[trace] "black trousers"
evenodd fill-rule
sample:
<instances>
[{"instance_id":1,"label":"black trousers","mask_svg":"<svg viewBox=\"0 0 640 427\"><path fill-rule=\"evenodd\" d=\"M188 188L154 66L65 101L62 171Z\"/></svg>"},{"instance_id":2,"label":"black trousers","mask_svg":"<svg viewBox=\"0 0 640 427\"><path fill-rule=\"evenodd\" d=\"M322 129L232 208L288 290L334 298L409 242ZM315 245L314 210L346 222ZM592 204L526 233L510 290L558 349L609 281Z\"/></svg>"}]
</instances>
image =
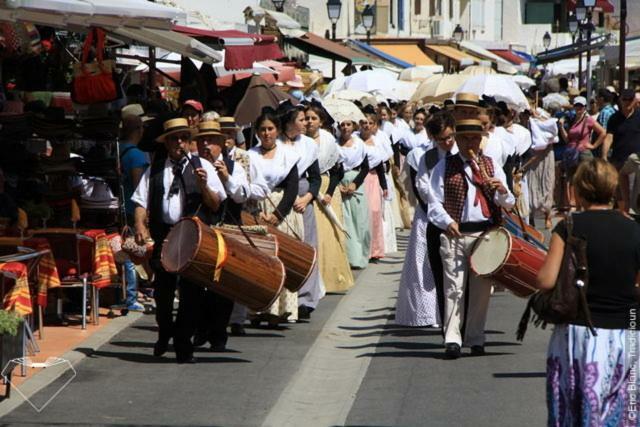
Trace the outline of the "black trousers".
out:
<instances>
[{"instance_id":1,"label":"black trousers","mask_svg":"<svg viewBox=\"0 0 640 427\"><path fill-rule=\"evenodd\" d=\"M228 338L227 328L234 305L233 301L210 290L202 289L202 293L198 309L196 331L196 335L205 338L212 344L219 344L226 345Z\"/></svg>"},{"instance_id":2,"label":"black trousers","mask_svg":"<svg viewBox=\"0 0 640 427\"><path fill-rule=\"evenodd\" d=\"M154 296L156 304L156 321L158 325L158 340L168 342L172 337L177 357L187 357L193 354L193 347L191 339L195 329L198 304L202 294L202 288L186 280L175 274L169 273L163 269L159 262L151 262L155 272L154 289ZM179 303L177 315L174 322L173 313L173 307L175 292L179 285Z\"/></svg>"},{"instance_id":3,"label":"black trousers","mask_svg":"<svg viewBox=\"0 0 640 427\"><path fill-rule=\"evenodd\" d=\"M445 307L444 288L444 275L441 256L439 251L440 247L440 236L444 231L431 223L428 223L427 230L427 246L428 256L434 279L441 322L444 322Z\"/></svg>"}]
</instances>

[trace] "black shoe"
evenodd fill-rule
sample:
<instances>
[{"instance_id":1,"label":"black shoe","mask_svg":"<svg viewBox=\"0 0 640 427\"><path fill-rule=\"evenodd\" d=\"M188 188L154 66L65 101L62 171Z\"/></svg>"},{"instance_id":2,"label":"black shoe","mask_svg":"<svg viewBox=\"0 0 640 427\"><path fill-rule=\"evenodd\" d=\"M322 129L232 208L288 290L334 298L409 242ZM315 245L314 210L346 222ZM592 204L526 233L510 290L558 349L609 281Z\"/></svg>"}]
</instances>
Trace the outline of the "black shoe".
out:
<instances>
[{"instance_id":1,"label":"black shoe","mask_svg":"<svg viewBox=\"0 0 640 427\"><path fill-rule=\"evenodd\" d=\"M196 333L194 337L193 338L193 346L196 347L200 347L206 344L207 340L207 338L205 334L202 334Z\"/></svg>"},{"instance_id":2,"label":"black shoe","mask_svg":"<svg viewBox=\"0 0 640 427\"><path fill-rule=\"evenodd\" d=\"M456 343L446 343L445 346L445 358L448 359L456 359L460 357L461 355L461 350L460 346Z\"/></svg>"},{"instance_id":3,"label":"black shoe","mask_svg":"<svg viewBox=\"0 0 640 427\"><path fill-rule=\"evenodd\" d=\"M473 345L475 346L471 346L471 355L474 356L481 356L485 355L485 351L484 346L480 345Z\"/></svg>"},{"instance_id":4,"label":"black shoe","mask_svg":"<svg viewBox=\"0 0 640 427\"><path fill-rule=\"evenodd\" d=\"M243 325L239 324L231 324L230 327L230 334L233 336L246 336L246 331Z\"/></svg>"},{"instance_id":5,"label":"black shoe","mask_svg":"<svg viewBox=\"0 0 640 427\"><path fill-rule=\"evenodd\" d=\"M154 349L153 354L155 357L159 357L163 355L167 352L168 348L168 339L167 341L163 340L158 340L154 345Z\"/></svg>"},{"instance_id":6,"label":"black shoe","mask_svg":"<svg viewBox=\"0 0 640 427\"><path fill-rule=\"evenodd\" d=\"M195 364L196 362L196 358L192 355L194 354L190 354L188 355L176 356L176 362L179 364Z\"/></svg>"},{"instance_id":7,"label":"black shoe","mask_svg":"<svg viewBox=\"0 0 640 427\"><path fill-rule=\"evenodd\" d=\"M376 264L380 263L379 262L379 258L370 258L369 263Z\"/></svg>"},{"instance_id":8,"label":"black shoe","mask_svg":"<svg viewBox=\"0 0 640 427\"><path fill-rule=\"evenodd\" d=\"M302 319L305 320L310 319L310 314L315 310L312 308L304 305L300 305L298 309L298 319Z\"/></svg>"},{"instance_id":9,"label":"black shoe","mask_svg":"<svg viewBox=\"0 0 640 427\"><path fill-rule=\"evenodd\" d=\"M224 352L226 349L226 344L221 342L213 342L210 347L210 350L214 352Z\"/></svg>"}]
</instances>

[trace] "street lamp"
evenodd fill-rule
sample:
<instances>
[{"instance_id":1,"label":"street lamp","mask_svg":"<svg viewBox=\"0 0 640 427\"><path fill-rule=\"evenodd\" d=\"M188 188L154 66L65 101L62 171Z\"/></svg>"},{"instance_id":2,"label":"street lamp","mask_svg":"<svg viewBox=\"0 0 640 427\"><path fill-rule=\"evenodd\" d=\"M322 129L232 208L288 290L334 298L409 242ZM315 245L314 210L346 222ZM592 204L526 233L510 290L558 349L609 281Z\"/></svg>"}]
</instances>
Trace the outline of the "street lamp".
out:
<instances>
[{"instance_id":1,"label":"street lamp","mask_svg":"<svg viewBox=\"0 0 640 427\"><path fill-rule=\"evenodd\" d=\"M582 0L578 0L575 10L577 19L580 23L581 22L585 19L586 15L586 8L583 3Z\"/></svg>"},{"instance_id":2,"label":"street lamp","mask_svg":"<svg viewBox=\"0 0 640 427\"><path fill-rule=\"evenodd\" d=\"M548 31L544 33L543 40L543 46L546 52L548 50L551 44L551 36L549 32Z\"/></svg>"},{"instance_id":3,"label":"street lamp","mask_svg":"<svg viewBox=\"0 0 640 427\"><path fill-rule=\"evenodd\" d=\"M370 5L366 5L364 9L361 14L362 25L365 29L367 33L367 44L370 44L370 39L371 29L373 28L374 20L374 10Z\"/></svg>"},{"instance_id":4,"label":"street lamp","mask_svg":"<svg viewBox=\"0 0 640 427\"><path fill-rule=\"evenodd\" d=\"M272 0L273 5L277 12L283 12L285 0Z\"/></svg>"},{"instance_id":5,"label":"street lamp","mask_svg":"<svg viewBox=\"0 0 640 427\"><path fill-rule=\"evenodd\" d=\"M572 43L575 43L575 40L578 29L578 22L575 14L570 14L568 20L568 24L569 30L572 36Z\"/></svg>"},{"instance_id":6,"label":"street lamp","mask_svg":"<svg viewBox=\"0 0 640 427\"><path fill-rule=\"evenodd\" d=\"M332 34L332 40L335 41L336 37L336 26L341 14L341 8L342 4L340 0L327 0L327 10L328 16L331 22ZM336 69L335 58L332 61L332 77L335 78L336 76Z\"/></svg>"},{"instance_id":7,"label":"street lamp","mask_svg":"<svg viewBox=\"0 0 640 427\"><path fill-rule=\"evenodd\" d=\"M464 31L460 25L458 23L454 30L452 36L455 41L459 44L460 44L462 40L464 35Z\"/></svg>"}]
</instances>

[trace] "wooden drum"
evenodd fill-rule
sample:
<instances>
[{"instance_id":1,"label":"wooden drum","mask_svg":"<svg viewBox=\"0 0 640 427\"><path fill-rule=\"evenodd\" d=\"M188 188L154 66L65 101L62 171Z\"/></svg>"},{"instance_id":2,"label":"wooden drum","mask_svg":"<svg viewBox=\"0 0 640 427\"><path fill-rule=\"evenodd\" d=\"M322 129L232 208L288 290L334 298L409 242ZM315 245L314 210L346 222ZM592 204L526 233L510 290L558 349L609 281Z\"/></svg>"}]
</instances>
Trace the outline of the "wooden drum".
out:
<instances>
[{"instance_id":1,"label":"wooden drum","mask_svg":"<svg viewBox=\"0 0 640 427\"><path fill-rule=\"evenodd\" d=\"M244 305L255 311L265 310L275 301L282 289L285 277L285 270L281 261L276 257L249 246L232 237L223 236L196 218L183 218L170 231L163 245L161 256L162 265L168 272L177 273L196 284L207 288L234 301ZM218 281L214 280L220 244L224 244L225 256Z\"/></svg>"},{"instance_id":2,"label":"wooden drum","mask_svg":"<svg viewBox=\"0 0 640 427\"><path fill-rule=\"evenodd\" d=\"M279 250L278 257L285 266L286 276L284 287L291 292L296 292L304 285L316 263L316 249L309 245L291 236L271 225L265 224L259 224L266 226L269 233L277 237L279 245ZM258 225L257 219L246 212L242 212L242 220L244 224L251 225Z\"/></svg>"}]
</instances>

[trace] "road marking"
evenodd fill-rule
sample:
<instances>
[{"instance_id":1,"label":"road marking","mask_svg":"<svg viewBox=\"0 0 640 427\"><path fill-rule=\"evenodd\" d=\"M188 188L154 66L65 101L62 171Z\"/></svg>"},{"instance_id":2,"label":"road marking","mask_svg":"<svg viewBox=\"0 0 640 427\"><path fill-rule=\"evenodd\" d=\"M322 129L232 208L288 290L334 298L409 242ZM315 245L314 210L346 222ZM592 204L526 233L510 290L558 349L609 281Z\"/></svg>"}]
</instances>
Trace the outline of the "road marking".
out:
<instances>
[{"instance_id":1,"label":"road marking","mask_svg":"<svg viewBox=\"0 0 640 427\"><path fill-rule=\"evenodd\" d=\"M402 257L385 258L384 263L370 265L358 278L354 287L340 302L304 358L299 369L294 375L264 421L263 426L298 426L303 423L310 426L344 425L370 363L371 357L363 357L362 353L373 353L381 337L380 333L372 333L379 329L381 323L386 323L386 318L395 302L393 296L398 284L400 273L390 275L389 272L396 271L402 266Z\"/></svg>"}]
</instances>

